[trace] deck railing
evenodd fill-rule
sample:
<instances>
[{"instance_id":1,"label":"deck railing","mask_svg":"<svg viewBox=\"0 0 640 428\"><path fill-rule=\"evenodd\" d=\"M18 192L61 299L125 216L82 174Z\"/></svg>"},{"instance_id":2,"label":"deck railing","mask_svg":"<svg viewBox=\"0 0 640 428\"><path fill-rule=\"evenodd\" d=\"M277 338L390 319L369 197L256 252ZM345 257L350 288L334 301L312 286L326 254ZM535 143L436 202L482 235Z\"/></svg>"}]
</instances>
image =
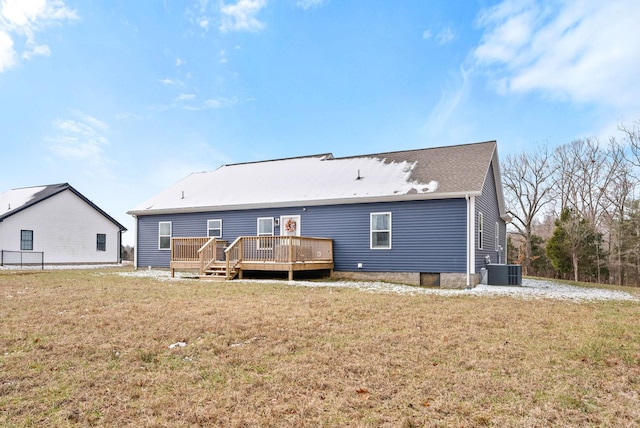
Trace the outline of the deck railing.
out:
<instances>
[{"instance_id":1,"label":"deck railing","mask_svg":"<svg viewBox=\"0 0 640 428\"><path fill-rule=\"evenodd\" d=\"M333 243L331 239L321 238L286 236L240 236L230 246L227 241L206 237L172 238L171 264L173 273L173 268L197 268L201 275L216 262L226 261L227 280L229 279L237 267L243 263L286 264L323 262L328 263L333 263Z\"/></svg>"},{"instance_id":2,"label":"deck railing","mask_svg":"<svg viewBox=\"0 0 640 428\"><path fill-rule=\"evenodd\" d=\"M209 241L210 237L189 237L185 238L172 238L171 255L171 261L177 261L186 262L191 261L195 262L200 260L198 250Z\"/></svg>"},{"instance_id":3,"label":"deck railing","mask_svg":"<svg viewBox=\"0 0 640 428\"><path fill-rule=\"evenodd\" d=\"M332 261L332 240L324 238L298 237L286 236L244 236L237 239L226 251L230 258L244 262L277 262L282 263L324 261Z\"/></svg>"}]
</instances>

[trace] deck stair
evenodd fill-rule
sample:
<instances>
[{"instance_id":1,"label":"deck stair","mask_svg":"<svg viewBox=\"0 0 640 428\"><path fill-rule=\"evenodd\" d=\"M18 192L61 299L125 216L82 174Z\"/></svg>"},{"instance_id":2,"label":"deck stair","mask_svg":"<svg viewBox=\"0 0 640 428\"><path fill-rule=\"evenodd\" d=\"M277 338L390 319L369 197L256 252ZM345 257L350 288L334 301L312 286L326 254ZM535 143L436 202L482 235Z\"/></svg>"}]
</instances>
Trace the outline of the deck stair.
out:
<instances>
[{"instance_id":1,"label":"deck stair","mask_svg":"<svg viewBox=\"0 0 640 428\"><path fill-rule=\"evenodd\" d=\"M172 248L170 267L172 277L177 269L198 270L200 278L224 281L243 277L243 271L283 271L288 272L288 279L293 280L294 271L317 270L333 270L333 244L331 239L293 236L239 236L231 244L227 241L211 237L172 237Z\"/></svg>"},{"instance_id":2,"label":"deck stair","mask_svg":"<svg viewBox=\"0 0 640 428\"><path fill-rule=\"evenodd\" d=\"M229 269L229 272L227 272L227 266L226 262L217 261L212 264L206 268L200 276L201 279L218 280L222 281L234 279L237 276L238 272L232 265Z\"/></svg>"}]
</instances>

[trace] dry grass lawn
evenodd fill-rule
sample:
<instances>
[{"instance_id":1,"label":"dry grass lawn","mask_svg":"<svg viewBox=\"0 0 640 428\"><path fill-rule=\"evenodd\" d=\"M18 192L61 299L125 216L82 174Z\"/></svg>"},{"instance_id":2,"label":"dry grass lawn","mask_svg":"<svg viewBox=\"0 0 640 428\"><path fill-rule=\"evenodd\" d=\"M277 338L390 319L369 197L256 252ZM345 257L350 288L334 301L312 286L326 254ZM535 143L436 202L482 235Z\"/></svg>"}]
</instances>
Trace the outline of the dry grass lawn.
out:
<instances>
[{"instance_id":1,"label":"dry grass lawn","mask_svg":"<svg viewBox=\"0 0 640 428\"><path fill-rule=\"evenodd\" d=\"M278 426L361 427L547 427L630 427L640 425L640 304L636 302L577 303L549 300L523 300L506 297L473 297L407 296L366 293L351 289L293 287L283 283L160 282L149 278L122 277L111 271L52 271L24 273L0 271L0 425L12 427L41 426L213 426L246 427Z\"/></svg>"}]
</instances>

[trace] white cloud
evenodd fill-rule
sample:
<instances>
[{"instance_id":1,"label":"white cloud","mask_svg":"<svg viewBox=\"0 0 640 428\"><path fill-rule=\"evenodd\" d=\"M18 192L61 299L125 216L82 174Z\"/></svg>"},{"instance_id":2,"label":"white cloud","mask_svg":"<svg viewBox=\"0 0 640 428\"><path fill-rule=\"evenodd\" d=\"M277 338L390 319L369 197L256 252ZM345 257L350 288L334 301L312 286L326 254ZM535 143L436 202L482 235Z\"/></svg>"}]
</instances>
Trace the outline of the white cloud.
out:
<instances>
[{"instance_id":1,"label":"white cloud","mask_svg":"<svg viewBox=\"0 0 640 428\"><path fill-rule=\"evenodd\" d=\"M187 62L181 59L182 58L177 58L175 64L178 68L179 67L185 64Z\"/></svg>"},{"instance_id":2,"label":"white cloud","mask_svg":"<svg viewBox=\"0 0 640 428\"><path fill-rule=\"evenodd\" d=\"M225 32L239 31L258 32L266 25L255 17L266 4L266 0L239 0L234 4L228 4L222 3L220 7L221 19L220 31Z\"/></svg>"},{"instance_id":3,"label":"white cloud","mask_svg":"<svg viewBox=\"0 0 640 428\"><path fill-rule=\"evenodd\" d=\"M447 44L448 43L452 41L457 37L451 28L447 27L442 30L437 34L436 39L437 43L441 45Z\"/></svg>"},{"instance_id":4,"label":"white cloud","mask_svg":"<svg viewBox=\"0 0 640 428\"><path fill-rule=\"evenodd\" d=\"M190 100L194 99L197 96L194 94L180 94L176 99L178 102Z\"/></svg>"},{"instance_id":5,"label":"white cloud","mask_svg":"<svg viewBox=\"0 0 640 428\"><path fill-rule=\"evenodd\" d=\"M37 46L33 46L30 50L26 50L22 55L22 58L25 59L29 60L30 59L34 56L50 56L51 53L48 45L35 45Z\"/></svg>"},{"instance_id":6,"label":"white cloud","mask_svg":"<svg viewBox=\"0 0 640 428\"><path fill-rule=\"evenodd\" d=\"M158 81L164 85L166 86L170 86L178 84L179 83L169 78L165 78L163 79L159 79Z\"/></svg>"},{"instance_id":7,"label":"white cloud","mask_svg":"<svg viewBox=\"0 0 640 428\"><path fill-rule=\"evenodd\" d=\"M224 98L213 98L207 99L203 102L198 104L184 104L179 107L185 110L198 111L202 110L217 109L223 108L230 107L237 104L238 100L235 98Z\"/></svg>"},{"instance_id":8,"label":"white cloud","mask_svg":"<svg viewBox=\"0 0 640 428\"><path fill-rule=\"evenodd\" d=\"M12 68L15 64L15 52L13 47L14 43L10 36L7 33L0 31L0 73L7 69Z\"/></svg>"},{"instance_id":9,"label":"white cloud","mask_svg":"<svg viewBox=\"0 0 640 428\"><path fill-rule=\"evenodd\" d=\"M0 0L0 72L8 69L16 64L16 41L20 41L21 47L24 42L24 48L19 48L22 52L20 56L24 59L29 59L36 55L50 56L50 46L36 43L36 34L48 27L66 20L73 20L78 19L76 12L68 8L62 0Z\"/></svg>"},{"instance_id":10,"label":"white cloud","mask_svg":"<svg viewBox=\"0 0 640 428\"><path fill-rule=\"evenodd\" d=\"M457 37L453 30L449 27L445 27L436 34L434 38L432 31L428 29L423 32L422 37L425 41L433 38L437 44L442 45L446 44L452 41Z\"/></svg>"},{"instance_id":11,"label":"white cloud","mask_svg":"<svg viewBox=\"0 0 640 428\"><path fill-rule=\"evenodd\" d=\"M67 19L77 19L77 15L75 11L68 9L62 0L3 0L1 3L1 9L0 13L5 20L12 25L20 28L33 27L37 27L52 21L57 21Z\"/></svg>"},{"instance_id":12,"label":"white cloud","mask_svg":"<svg viewBox=\"0 0 640 428\"><path fill-rule=\"evenodd\" d=\"M637 83L637 76L640 69L640 26L637 18L640 14L640 3L635 0L614 0L603 2L576 0L554 3L513 0L507 0L481 13L477 22L484 30L482 41L472 54L477 65L486 69L493 77L496 87L505 92L523 93L538 91L553 99L583 103L595 102L617 107L638 107L640 102L640 87Z\"/></svg>"},{"instance_id":13,"label":"white cloud","mask_svg":"<svg viewBox=\"0 0 640 428\"><path fill-rule=\"evenodd\" d=\"M327 0L297 0L295 4L296 4L296 6L306 10L309 9L323 5L326 1Z\"/></svg>"},{"instance_id":14,"label":"white cloud","mask_svg":"<svg viewBox=\"0 0 640 428\"><path fill-rule=\"evenodd\" d=\"M456 82L456 88L452 90L451 89L443 90L439 101L429 116L426 127L430 135L437 135L445 129L450 117L454 113L458 106L465 101L468 96L469 90L469 84L468 71L461 67L459 76L455 76Z\"/></svg>"},{"instance_id":15,"label":"white cloud","mask_svg":"<svg viewBox=\"0 0 640 428\"><path fill-rule=\"evenodd\" d=\"M93 165L101 165L105 163L104 148L110 144L104 133L108 131L109 127L106 123L89 115L79 113L75 113L73 119L58 119L53 122L54 132L52 136L46 138L45 141L50 144L48 148L52 152L61 158L66 160L87 162Z\"/></svg>"}]
</instances>

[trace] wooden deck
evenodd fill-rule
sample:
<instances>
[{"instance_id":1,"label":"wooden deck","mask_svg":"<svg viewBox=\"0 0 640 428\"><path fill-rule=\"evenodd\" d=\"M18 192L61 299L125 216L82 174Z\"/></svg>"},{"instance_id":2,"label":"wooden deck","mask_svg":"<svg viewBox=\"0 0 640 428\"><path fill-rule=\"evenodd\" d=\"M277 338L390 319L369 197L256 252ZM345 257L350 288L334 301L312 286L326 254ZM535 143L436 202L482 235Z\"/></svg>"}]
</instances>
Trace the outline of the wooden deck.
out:
<instances>
[{"instance_id":1,"label":"wooden deck","mask_svg":"<svg viewBox=\"0 0 640 428\"><path fill-rule=\"evenodd\" d=\"M200 277L228 280L238 277L242 279L243 271L281 271L288 272L289 280L293 280L294 271L323 270L333 270L333 243L331 239L321 238L282 236L240 236L229 246L227 241L219 240L215 238L172 238L172 247L170 268L173 277L176 270L186 269L191 270L198 270Z\"/></svg>"}]
</instances>

